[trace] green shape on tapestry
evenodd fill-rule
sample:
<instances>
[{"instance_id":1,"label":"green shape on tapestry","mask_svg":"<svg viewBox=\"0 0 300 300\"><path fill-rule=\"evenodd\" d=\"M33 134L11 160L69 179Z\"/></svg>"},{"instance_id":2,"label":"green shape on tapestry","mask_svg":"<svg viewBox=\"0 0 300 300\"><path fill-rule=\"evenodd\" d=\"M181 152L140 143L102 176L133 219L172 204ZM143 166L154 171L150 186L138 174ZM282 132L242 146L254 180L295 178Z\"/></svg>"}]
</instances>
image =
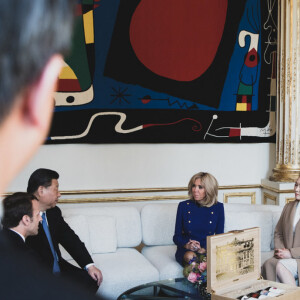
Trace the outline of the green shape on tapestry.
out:
<instances>
[{"instance_id":1,"label":"green shape on tapestry","mask_svg":"<svg viewBox=\"0 0 300 300\"><path fill-rule=\"evenodd\" d=\"M75 73L77 77L82 91L86 90L91 86L92 82L90 74L88 61L85 42L85 39L82 14L76 18L75 27L73 32L72 43L72 48L69 56L65 59L67 64L70 66Z\"/></svg>"},{"instance_id":2,"label":"green shape on tapestry","mask_svg":"<svg viewBox=\"0 0 300 300\"><path fill-rule=\"evenodd\" d=\"M89 5L90 5L94 4L94 0L82 0L82 4Z\"/></svg>"},{"instance_id":3,"label":"green shape on tapestry","mask_svg":"<svg viewBox=\"0 0 300 300\"><path fill-rule=\"evenodd\" d=\"M238 90L238 93L236 94L241 95L253 95L253 87L249 85L246 85L241 82L240 82Z\"/></svg>"}]
</instances>

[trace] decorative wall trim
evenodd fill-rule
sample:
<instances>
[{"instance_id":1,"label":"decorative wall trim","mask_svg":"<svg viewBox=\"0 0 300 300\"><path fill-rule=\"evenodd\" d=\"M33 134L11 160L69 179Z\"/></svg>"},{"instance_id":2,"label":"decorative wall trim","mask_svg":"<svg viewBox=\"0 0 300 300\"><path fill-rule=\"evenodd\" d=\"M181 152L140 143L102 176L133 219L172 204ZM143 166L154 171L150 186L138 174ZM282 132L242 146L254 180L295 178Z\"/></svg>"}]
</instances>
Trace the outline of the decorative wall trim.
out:
<instances>
[{"instance_id":1,"label":"decorative wall trim","mask_svg":"<svg viewBox=\"0 0 300 300\"><path fill-rule=\"evenodd\" d=\"M274 195L270 195L272 194L266 193L264 191L263 196L263 204L266 205L267 203L267 199L271 199L270 200L275 202L276 205L276 203L277 197Z\"/></svg>"},{"instance_id":2,"label":"decorative wall trim","mask_svg":"<svg viewBox=\"0 0 300 300\"><path fill-rule=\"evenodd\" d=\"M120 189L106 189L84 190L71 190L61 191L59 192L63 195L72 195L77 194L75 195L94 194L103 194L124 193L139 193L160 192L178 192L182 191L187 192L187 187L166 187L164 188L142 188ZM263 187L259 184L254 184L252 185L237 185L219 186L219 190L236 189L250 189L259 188ZM9 195L13 193L14 192L9 192L11 193L7 193L3 194L4 197Z\"/></svg>"},{"instance_id":3,"label":"decorative wall trim","mask_svg":"<svg viewBox=\"0 0 300 300\"><path fill-rule=\"evenodd\" d=\"M250 189L261 188L261 184L255 184L251 185L239 185L219 186L219 190L236 189Z\"/></svg>"},{"instance_id":4,"label":"decorative wall trim","mask_svg":"<svg viewBox=\"0 0 300 300\"><path fill-rule=\"evenodd\" d=\"M188 199L188 195L176 196L170 196L165 195L167 196L154 196L134 197L120 197L100 198L67 198L59 199L59 203L89 203L108 202L126 202L147 201L151 201L172 200L181 200Z\"/></svg>"},{"instance_id":5,"label":"decorative wall trim","mask_svg":"<svg viewBox=\"0 0 300 300\"><path fill-rule=\"evenodd\" d=\"M140 193L161 192L187 192L187 187L167 187L165 188L143 188L121 189L111 189L89 190L79 190L61 191L60 193L63 195L70 195L77 194L75 195L94 194L99 194L132 193ZM260 188L261 188L261 184L256 184L258 185L235 185L223 186L219 186L219 190L238 189Z\"/></svg>"},{"instance_id":6,"label":"decorative wall trim","mask_svg":"<svg viewBox=\"0 0 300 300\"><path fill-rule=\"evenodd\" d=\"M291 197L293 198L286 198L286 203L292 202L295 201L295 197Z\"/></svg>"},{"instance_id":7,"label":"decorative wall trim","mask_svg":"<svg viewBox=\"0 0 300 300\"><path fill-rule=\"evenodd\" d=\"M112 202L125 202L150 201L173 200L181 200L188 199L187 191L187 187L163 187L161 188L142 188L120 189L111 189L77 190L70 190L60 191L62 196L59 200L59 203L89 203ZM226 190L258 189L261 188L261 184L255 184L251 185L237 185L219 186L219 191ZM3 198L9 195L13 192L9 193L3 194ZM126 196L122 194L131 194L130 196ZM113 194L117 196L114 197L110 196ZM68 196L72 196L69 199ZM86 195L88 197L83 197ZM255 204L255 197L254 202Z\"/></svg>"},{"instance_id":8,"label":"decorative wall trim","mask_svg":"<svg viewBox=\"0 0 300 300\"><path fill-rule=\"evenodd\" d=\"M110 189L90 190L79 190L61 191L60 193L63 195L72 195L76 194L76 195L97 194L110 194L131 193L140 193L161 192L179 192L183 191L186 192L188 188L184 187L169 187L165 188L142 188L122 189Z\"/></svg>"},{"instance_id":9,"label":"decorative wall trim","mask_svg":"<svg viewBox=\"0 0 300 300\"><path fill-rule=\"evenodd\" d=\"M235 192L237 193L232 193L224 194L223 203L228 203L228 198L233 197L251 197L251 204L255 204L256 202L256 192Z\"/></svg>"},{"instance_id":10,"label":"decorative wall trim","mask_svg":"<svg viewBox=\"0 0 300 300\"><path fill-rule=\"evenodd\" d=\"M281 190L274 188L264 185L261 185L261 188L277 193L286 193L284 194L289 193L294 193L294 190L293 189L285 190Z\"/></svg>"}]
</instances>

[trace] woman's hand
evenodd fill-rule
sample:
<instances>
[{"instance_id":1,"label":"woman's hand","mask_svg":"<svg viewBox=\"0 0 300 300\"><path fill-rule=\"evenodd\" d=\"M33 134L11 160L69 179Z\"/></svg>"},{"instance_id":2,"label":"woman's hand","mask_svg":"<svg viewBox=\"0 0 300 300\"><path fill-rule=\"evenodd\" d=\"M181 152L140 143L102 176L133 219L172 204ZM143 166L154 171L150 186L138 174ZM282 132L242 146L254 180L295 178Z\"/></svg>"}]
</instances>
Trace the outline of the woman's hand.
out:
<instances>
[{"instance_id":1,"label":"woman's hand","mask_svg":"<svg viewBox=\"0 0 300 300\"><path fill-rule=\"evenodd\" d=\"M196 252L200 249L201 249L200 243L197 241L193 240L189 240L189 241L185 246L186 249Z\"/></svg>"},{"instance_id":2,"label":"woman's hand","mask_svg":"<svg viewBox=\"0 0 300 300\"><path fill-rule=\"evenodd\" d=\"M200 248L197 252L200 254L205 254L206 253L206 249L204 248Z\"/></svg>"},{"instance_id":3,"label":"woman's hand","mask_svg":"<svg viewBox=\"0 0 300 300\"><path fill-rule=\"evenodd\" d=\"M279 259L283 259L292 258L290 250L288 249L282 248L284 249L275 249L274 256Z\"/></svg>"}]
</instances>

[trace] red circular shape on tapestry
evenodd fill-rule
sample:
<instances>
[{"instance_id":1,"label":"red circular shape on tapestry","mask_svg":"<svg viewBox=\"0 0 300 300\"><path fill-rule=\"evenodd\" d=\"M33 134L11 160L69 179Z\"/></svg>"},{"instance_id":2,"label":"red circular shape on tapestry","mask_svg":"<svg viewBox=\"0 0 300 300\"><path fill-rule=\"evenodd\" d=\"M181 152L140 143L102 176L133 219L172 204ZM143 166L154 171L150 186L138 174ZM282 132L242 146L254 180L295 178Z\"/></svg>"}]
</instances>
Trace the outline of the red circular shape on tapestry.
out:
<instances>
[{"instance_id":1,"label":"red circular shape on tapestry","mask_svg":"<svg viewBox=\"0 0 300 300\"><path fill-rule=\"evenodd\" d=\"M223 34L227 11L228 4L228 0L141 0L132 17L129 31L132 48L140 62L149 69L156 74L164 77L180 81L190 81L196 79L206 71L213 61Z\"/></svg>"}]
</instances>

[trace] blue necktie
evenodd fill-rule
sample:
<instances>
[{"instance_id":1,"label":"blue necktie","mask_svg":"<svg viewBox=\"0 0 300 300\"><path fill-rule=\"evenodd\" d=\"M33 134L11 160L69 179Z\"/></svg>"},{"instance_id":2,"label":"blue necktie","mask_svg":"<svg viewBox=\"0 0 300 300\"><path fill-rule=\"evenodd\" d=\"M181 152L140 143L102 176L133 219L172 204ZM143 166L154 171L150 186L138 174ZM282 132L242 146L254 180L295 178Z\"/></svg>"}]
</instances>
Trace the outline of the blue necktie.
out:
<instances>
[{"instance_id":1,"label":"blue necktie","mask_svg":"<svg viewBox=\"0 0 300 300\"><path fill-rule=\"evenodd\" d=\"M42 223L44 231L46 235L52 252L54 258L53 269L53 274L60 273L60 267L59 267L57 254L54 248L52 240L49 229L47 223L45 211L42 215Z\"/></svg>"}]
</instances>

